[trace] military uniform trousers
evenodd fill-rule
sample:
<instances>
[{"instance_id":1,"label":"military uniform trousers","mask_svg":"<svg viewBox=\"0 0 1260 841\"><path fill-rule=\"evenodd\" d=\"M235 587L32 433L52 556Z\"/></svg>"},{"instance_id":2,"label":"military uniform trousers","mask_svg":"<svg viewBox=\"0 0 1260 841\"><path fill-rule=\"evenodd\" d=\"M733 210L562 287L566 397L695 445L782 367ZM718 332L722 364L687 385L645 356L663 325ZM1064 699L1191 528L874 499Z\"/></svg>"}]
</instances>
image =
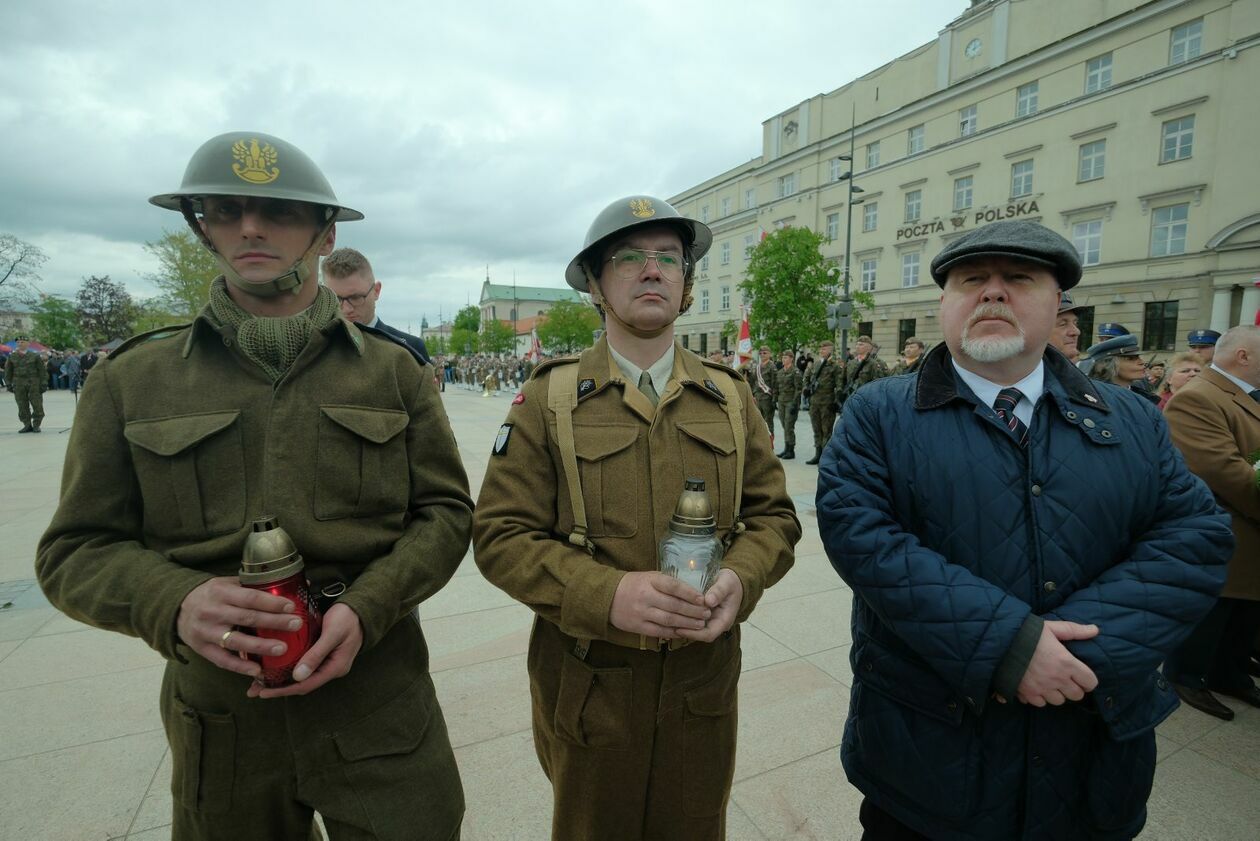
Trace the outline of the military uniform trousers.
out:
<instances>
[{"instance_id":1,"label":"military uniform trousers","mask_svg":"<svg viewBox=\"0 0 1260 841\"><path fill-rule=\"evenodd\" d=\"M42 397L43 390L41 382L27 379L20 379L13 384L13 390L18 407L19 419L23 426L30 426L39 429L45 415Z\"/></svg>"},{"instance_id":2,"label":"military uniform trousers","mask_svg":"<svg viewBox=\"0 0 1260 841\"><path fill-rule=\"evenodd\" d=\"M753 387L754 401L763 419L767 425L771 438L774 437L775 402L771 399L771 395L763 393L754 383Z\"/></svg>"},{"instance_id":3,"label":"military uniform trousers","mask_svg":"<svg viewBox=\"0 0 1260 841\"><path fill-rule=\"evenodd\" d=\"M799 409L796 402L778 404L779 419L784 431L784 444L788 450L794 450L796 441L795 428L798 417Z\"/></svg>"},{"instance_id":4,"label":"military uniform trousers","mask_svg":"<svg viewBox=\"0 0 1260 841\"><path fill-rule=\"evenodd\" d=\"M332 841L371 839L446 841L458 838L464 809L463 792L448 735L428 671L428 654L415 614L398 622L372 650L361 652L348 675L320 687L310 695L266 700L245 698L250 679L221 670L181 646L189 664L168 663L162 686L161 711L172 753L173 837L177 841L303 841L320 838L311 813L319 811Z\"/></svg>"},{"instance_id":5,"label":"military uniform trousers","mask_svg":"<svg viewBox=\"0 0 1260 841\"><path fill-rule=\"evenodd\" d=\"M820 452L830 440L835 425L837 414L836 407L832 399L818 399L817 394L809 410L814 437L815 448Z\"/></svg>"},{"instance_id":6,"label":"military uniform trousers","mask_svg":"<svg viewBox=\"0 0 1260 841\"><path fill-rule=\"evenodd\" d=\"M584 661L574 653L575 641L546 619L536 618L527 656L533 706L533 732L540 762L554 788L553 840L568 841L717 841L725 838L725 815L734 773L737 724L737 687L741 663L738 626L711 644L695 643L672 650L637 650L594 640Z\"/></svg>"}]
</instances>

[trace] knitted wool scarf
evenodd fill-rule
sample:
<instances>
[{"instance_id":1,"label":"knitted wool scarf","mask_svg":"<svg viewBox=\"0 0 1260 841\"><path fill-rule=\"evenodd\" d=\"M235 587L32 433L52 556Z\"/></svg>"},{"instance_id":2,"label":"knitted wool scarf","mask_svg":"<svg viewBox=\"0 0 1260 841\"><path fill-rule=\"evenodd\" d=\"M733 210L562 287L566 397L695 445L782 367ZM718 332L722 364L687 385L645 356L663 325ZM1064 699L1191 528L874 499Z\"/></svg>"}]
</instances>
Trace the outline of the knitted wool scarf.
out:
<instances>
[{"instance_id":1,"label":"knitted wool scarf","mask_svg":"<svg viewBox=\"0 0 1260 841\"><path fill-rule=\"evenodd\" d=\"M245 356L260 367L274 383L283 376L309 341L312 331L323 327L338 318L339 306L336 297L327 287L319 286L315 300L310 307L295 315L284 317L260 317L247 312L228 296L225 279L219 278L211 285L209 301L210 316L221 326L229 326L235 329L238 346Z\"/></svg>"}]
</instances>

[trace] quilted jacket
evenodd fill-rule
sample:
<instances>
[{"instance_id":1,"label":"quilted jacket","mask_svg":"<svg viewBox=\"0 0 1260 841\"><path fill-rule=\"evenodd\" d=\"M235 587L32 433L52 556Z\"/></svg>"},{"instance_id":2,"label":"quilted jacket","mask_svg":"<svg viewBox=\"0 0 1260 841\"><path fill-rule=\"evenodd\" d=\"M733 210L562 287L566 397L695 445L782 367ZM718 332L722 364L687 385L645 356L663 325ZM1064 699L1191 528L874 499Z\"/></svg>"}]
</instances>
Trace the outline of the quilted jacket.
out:
<instances>
[{"instance_id":1,"label":"quilted jacket","mask_svg":"<svg viewBox=\"0 0 1260 841\"><path fill-rule=\"evenodd\" d=\"M832 564L853 590L853 686L840 756L849 780L878 806L933 839L1129 839L1140 831L1155 769L1154 727L1177 707L1177 698L1155 668L1210 607L1222 586L1233 543L1228 520L1202 482L1187 470L1158 411L1135 394L1087 379L1054 350L1045 353L1045 394L1034 409L1029 446L1022 450L990 409L956 376L944 343L931 351L918 373L879 380L854 394L822 458L816 504L822 538ZM1045 618L1099 625L1099 637L1066 644L1099 678L1098 688L1079 703L1037 709L1012 697ZM1005 688L1009 704L992 699L996 689Z\"/></svg>"}]
</instances>

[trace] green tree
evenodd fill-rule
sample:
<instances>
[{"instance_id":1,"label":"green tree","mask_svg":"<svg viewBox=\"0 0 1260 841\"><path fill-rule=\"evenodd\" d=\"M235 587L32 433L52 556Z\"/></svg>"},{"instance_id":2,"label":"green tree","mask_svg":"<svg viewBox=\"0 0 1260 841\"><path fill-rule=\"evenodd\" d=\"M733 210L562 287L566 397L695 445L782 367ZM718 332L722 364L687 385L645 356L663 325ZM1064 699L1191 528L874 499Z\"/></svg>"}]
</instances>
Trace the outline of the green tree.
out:
<instances>
[{"instance_id":1,"label":"green tree","mask_svg":"<svg viewBox=\"0 0 1260 841\"><path fill-rule=\"evenodd\" d=\"M550 354L569 354L577 352L593 344L593 331L601 327L601 321L594 308L586 304L573 301L558 301L547 310L537 329L539 340L545 351Z\"/></svg>"},{"instance_id":2,"label":"green tree","mask_svg":"<svg viewBox=\"0 0 1260 841\"><path fill-rule=\"evenodd\" d=\"M473 305L469 305L458 312L455 317L453 323L453 329L461 329L470 330L475 333L480 329L481 321L481 314L479 308Z\"/></svg>"},{"instance_id":3,"label":"green tree","mask_svg":"<svg viewBox=\"0 0 1260 841\"><path fill-rule=\"evenodd\" d=\"M138 301L133 304L133 332L141 333L160 328L188 322L188 317L170 311L167 307L168 300L164 297Z\"/></svg>"},{"instance_id":4,"label":"green tree","mask_svg":"<svg viewBox=\"0 0 1260 841\"><path fill-rule=\"evenodd\" d=\"M91 343L98 346L116 338L125 338L133 333L135 309L131 298L121 283L113 282L107 274L103 277L92 276L85 278L76 296L76 308L79 318L79 325L83 335Z\"/></svg>"},{"instance_id":5,"label":"green tree","mask_svg":"<svg viewBox=\"0 0 1260 841\"><path fill-rule=\"evenodd\" d=\"M78 321L78 314L73 303L63 298L55 296L46 296L32 307L34 323L34 338L47 346L57 349L69 349L79 347L82 341Z\"/></svg>"},{"instance_id":6,"label":"green tree","mask_svg":"<svg viewBox=\"0 0 1260 841\"><path fill-rule=\"evenodd\" d=\"M0 305L10 305L16 302L33 303L36 297L34 283L39 281L38 268L49 258L41 249L10 234L0 234Z\"/></svg>"},{"instance_id":7,"label":"green tree","mask_svg":"<svg viewBox=\"0 0 1260 841\"><path fill-rule=\"evenodd\" d=\"M460 310L456 315L453 321L449 344L451 353L458 355L465 355L479 352L480 346L480 335L481 317L479 308L471 305Z\"/></svg>"},{"instance_id":8,"label":"green tree","mask_svg":"<svg viewBox=\"0 0 1260 841\"><path fill-rule=\"evenodd\" d=\"M193 318L207 301L210 283L222 273L215 258L200 242L188 228L176 231L164 231L160 239L145 244L144 249L158 261L159 271L144 275L161 290L165 310L184 320Z\"/></svg>"},{"instance_id":9,"label":"green tree","mask_svg":"<svg viewBox=\"0 0 1260 841\"><path fill-rule=\"evenodd\" d=\"M490 319L483 324L480 334L480 347L482 352L493 354L514 353L516 336L515 331L511 324L497 319Z\"/></svg>"},{"instance_id":10,"label":"green tree","mask_svg":"<svg viewBox=\"0 0 1260 841\"><path fill-rule=\"evenodd\" d=\"M833 337L826 324L826 306L839 298L839 273L818 249L827 238L803 227L786 227L769 234L754 250L740 288L750 301L749 324L754 344L764 343L778 349L811 345ZM854 324L858 321L862 305L870 306L872 299L869 293L854 293Z\"/></svg>"}]
</instances>

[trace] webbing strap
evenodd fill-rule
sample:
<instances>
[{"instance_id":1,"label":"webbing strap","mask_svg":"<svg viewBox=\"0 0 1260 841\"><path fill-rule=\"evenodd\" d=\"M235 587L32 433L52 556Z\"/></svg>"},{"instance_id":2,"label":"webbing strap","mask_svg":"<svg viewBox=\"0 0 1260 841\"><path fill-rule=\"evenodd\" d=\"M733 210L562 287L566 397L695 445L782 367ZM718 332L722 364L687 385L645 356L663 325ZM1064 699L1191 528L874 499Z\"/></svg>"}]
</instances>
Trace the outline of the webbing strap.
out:
<instances>
[{"instance_id":1,"label":"webbing strap","mask_svg":"<svg viewBox=\"0 0 1260 841\"><path fill-rule=\"evenodd\" d=\"M728 548L736 536L744 531L745 527L740 517L744 476L746 438L742 414L742 404L733 381L729 375L720 370L710 369L714 382L726 397L724 408L732 430L736 454L736 465L732 525L725 541Z\"/></svg>"},{"instance_id":2,"label":"webbing strap","mask_svg":"<svg viewBox=\"0 0 1260 841\"><path fill-rule=\"evenodd\" d=\"M584 548L593 555L595 546L587 536L588 524L576 456L576 447L571 414L577 403L577 382L578 364L557 365L551 372L548 390L548 405L555 415L557 422L557 437L574 518L574 530L569 536L570 543Z\"/></svg>"}]
</instances>

